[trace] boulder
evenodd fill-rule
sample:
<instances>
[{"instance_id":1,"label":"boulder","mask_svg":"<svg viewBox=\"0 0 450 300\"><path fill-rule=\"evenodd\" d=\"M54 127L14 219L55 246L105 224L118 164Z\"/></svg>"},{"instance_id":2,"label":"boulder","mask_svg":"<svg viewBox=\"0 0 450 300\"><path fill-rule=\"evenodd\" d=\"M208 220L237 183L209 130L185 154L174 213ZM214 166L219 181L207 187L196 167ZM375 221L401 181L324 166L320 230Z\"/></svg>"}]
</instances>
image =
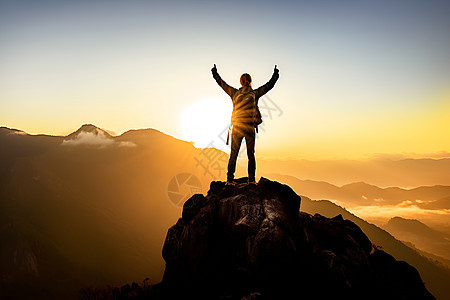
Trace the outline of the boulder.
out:
<instances>
[{"instance_id":1,"label":"boulder","mask_svg":"<svg viewBox=\"0 0 450 300\"><path fill-rule=\"evenodd\" d=\"M219 181L213 181L206 196L196 194L186 201L181 218L168 231L163 250L166 267L163 280L158 286L158 298L164 299L181 298L192 299L321 299L325 298L348 299L434 299L423 284L416 269L404 262L397 261L390 255L380 250L372 249L372 243L357 225L339 215L331 219L317 214L313 216L299 211L301 199L289 186L262 177L257 185L246 184L244 179L237 179L238 185L228 186Z\"/></svg>"}]
</instances>

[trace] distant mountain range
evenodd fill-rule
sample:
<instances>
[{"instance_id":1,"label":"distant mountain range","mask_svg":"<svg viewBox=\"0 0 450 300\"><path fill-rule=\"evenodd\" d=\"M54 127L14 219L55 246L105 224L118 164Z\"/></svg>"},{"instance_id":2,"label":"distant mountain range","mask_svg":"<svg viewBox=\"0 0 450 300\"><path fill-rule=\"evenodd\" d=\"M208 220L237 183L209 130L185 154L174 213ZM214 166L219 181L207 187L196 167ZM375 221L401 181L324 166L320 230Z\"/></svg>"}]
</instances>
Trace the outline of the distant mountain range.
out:
<instances>
[{"instance_id":1,"label":"distant mountain range","mask_svg":"<svg viewBox=\"0 0 450 300\"><path fill-rule=\"evenodd\" d=\"M178 180L182 174L190 174L198 179L197 191L206 192L211 180L224 180L227 157L223 152L213 149L197 149L191 143L180 140L153 129L131 130L117 136L111 136L108 132L93 125L84 125L69 136L29 135L19 130L0 128L0 263L0 298L22 298L31 296L45 298L76 298L80 287L94 286L119 285L149 277L151 282L159 282L164 268L161 251L167 230L178 218L181 212L181 205L170 197L171 182L178 184L178 193L188 193ZM318 213L332 217L340 213L360 226L373 242L382 247L397 258L406 261L417 268L430 291L440 300L450 295L448 284L443 283L450 275L450 271L439 266L397 240L385 231L354 216L328 201L308 201L304 196L301 209L309 213ZM343 196L356 193L354 187L338 187L321 183L325 187L336 190ZM423 192L419 189L416 193L422 197L435 193ZM262 162L257 172L267 172ZM439 200L438 205L445 205L445 200ZM280 174L285 169L280 165Z\"/></svg>"},{"instance_id":2,"label":"distant mountain range","mask_svg":"<svg viewBox=\"0 0 450 300\"><path fill-rule=\"evenodd\" d=\"M265 173L276 173L294 176L300 179L306 179L326 182L340 186L355 182L362 182L381 187L397 187L412 188L422 186L430 186L439 185L450 186L450 178L449 174L450 166L450 158L434 159L406 159L394 160L385 158L361 160L326 160L314 161L289 159L285 160L277 159L263 159L258 159L258 168L263 169Z\"/></svg>"},{"instance_id":3,"label":"distant mountain range","mask_svg":"<svg viewBox=\"0 0 450 300\"><path fill-rule=\"evenodd\" d=\"M411 201L416 205L425 209L450 209L450 186L434 185L436 186L425 186L409 189L404 189L396 187L382 188L362 182L347 184L340 187L326 182L321 182L310 180L301 180L293 176L276 174L268 174L266 175L294 184L297 190L302 191L302 193L313 199L322 199L335 200L346 203L346 207L366 205L395 205L405 201Z\"/></svg>"}]
</instances>

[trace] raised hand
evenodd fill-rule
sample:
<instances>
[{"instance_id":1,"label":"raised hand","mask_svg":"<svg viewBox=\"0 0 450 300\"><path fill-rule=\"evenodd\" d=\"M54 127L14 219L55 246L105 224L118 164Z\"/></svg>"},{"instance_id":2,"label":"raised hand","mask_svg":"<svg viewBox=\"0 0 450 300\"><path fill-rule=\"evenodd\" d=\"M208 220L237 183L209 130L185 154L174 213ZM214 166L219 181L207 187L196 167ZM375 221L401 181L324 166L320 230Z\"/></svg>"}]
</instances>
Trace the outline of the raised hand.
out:
<instances>
[{"instance_id":1,"label":"raised hand","mask_svg":"<svg viewBox=\"0 0 450 300\"><path fill-rule=\"evenodd\" d=\"M215 63L213 67L211 70L213 73L217 72L217 69Z\"/></svg>"},{"instance_id":2,"label":"raised hand","mask_svg":"<svg viewBox=\"0 0 450 300\"><path fill-rule=\"evenodd\" d=\"M275 65L274 70L274 72L278 73L279 72L279 68L278 70L277 65Z\"/></svg>"}]
</instances>

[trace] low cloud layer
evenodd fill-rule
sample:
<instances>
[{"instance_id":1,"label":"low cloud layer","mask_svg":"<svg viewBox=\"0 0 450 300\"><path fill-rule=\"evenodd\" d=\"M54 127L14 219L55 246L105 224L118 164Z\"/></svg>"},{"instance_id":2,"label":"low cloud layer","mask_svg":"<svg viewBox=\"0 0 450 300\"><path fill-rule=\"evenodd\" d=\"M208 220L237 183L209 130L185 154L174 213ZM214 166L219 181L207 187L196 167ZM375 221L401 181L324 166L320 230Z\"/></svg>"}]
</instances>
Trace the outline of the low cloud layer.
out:
<instances>
[{"instance_id":1,"label":"low cloud layer","mask_svg":"<svg viewBox=\"0 0 450 300\"><path fill-rule=\"evenodd\" d=\"M398 216L408 219L416 219L429 224L439 224L443 226L450 220L450 210L448 209L432 210L420 208L411 201L405 201L397 205L369 206L360 206L346 209L357 216L374 223L380 226L385 224L392 218Z\"/></svg>"},{"instance_id":2,"label":"low cloud layer","mask_svg":"<svg viewBox=\"0 0 450 300\"><path fill-rule=\"evenodd\" d=\"M111 146L128 147L133 147L137 145L132 142L128 141L115 142L112 138L106 136L102 131L98 130L95 132L80 132L75 138L68 140L64 140L62 143L63 146L80 146L78 145L90 146L98 148L103 148Z\"/></svg>"}]
</instances>

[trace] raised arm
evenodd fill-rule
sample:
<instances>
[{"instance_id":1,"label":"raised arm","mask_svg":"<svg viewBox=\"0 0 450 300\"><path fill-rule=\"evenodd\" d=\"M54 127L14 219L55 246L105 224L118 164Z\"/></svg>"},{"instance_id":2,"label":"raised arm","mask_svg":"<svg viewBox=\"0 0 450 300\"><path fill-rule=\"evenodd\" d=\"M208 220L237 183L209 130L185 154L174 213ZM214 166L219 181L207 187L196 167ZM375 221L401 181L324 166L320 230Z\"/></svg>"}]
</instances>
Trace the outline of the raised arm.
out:
<instances>
[{"instance_id":1,"label":"raised arm","mask_svg":"<svg viewBox=\"0 0 450 300\"><path fill-rule=\"evenodd\" d=\"M265 94L274 87L275 84L279 77L279 70L278 70L276 65L275 65L273 74L271 78L267 83L255 90L256 97L257 99L264 95Z\"/></svg>"},{"instance_id":2,"label":"raised arm","mask_svg":"<svg viewBox=\"0 0 450 300\"><path fill-rule=\"evenodd\" d=\"M214 67L211 70L213 77L221 88L232 98L235 93L238 90L228 85L220 76L217 71L216 65L214 63Z\"/></svg>"}]
</instances>

